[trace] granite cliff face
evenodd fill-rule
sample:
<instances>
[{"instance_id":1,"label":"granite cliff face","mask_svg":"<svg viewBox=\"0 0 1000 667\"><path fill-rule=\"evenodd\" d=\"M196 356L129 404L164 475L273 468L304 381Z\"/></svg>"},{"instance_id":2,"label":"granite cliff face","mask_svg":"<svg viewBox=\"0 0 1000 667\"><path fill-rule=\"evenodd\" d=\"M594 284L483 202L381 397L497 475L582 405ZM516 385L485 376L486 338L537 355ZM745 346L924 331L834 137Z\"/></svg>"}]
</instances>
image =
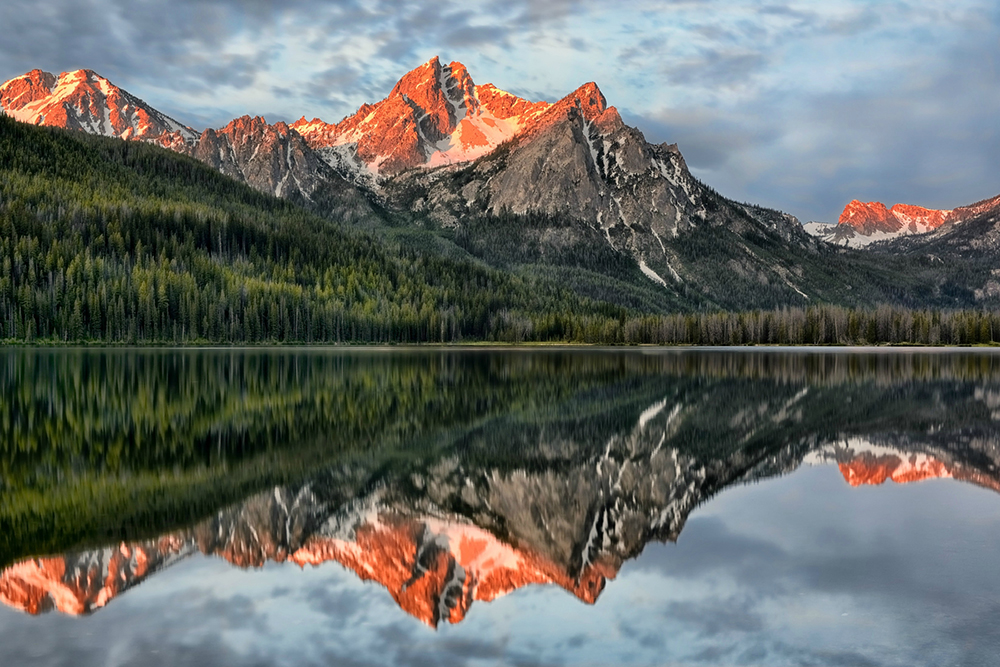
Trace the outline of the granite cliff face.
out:
<instances>
[{"instance_id":1,"label":"granite cliff face","mask_svg":"<svg viewBox=\"0 0 1000 667\"><path fill-rule=\"evenodd\" d=\"M902 226L897 217L880 202L872 202L864 203L854 200L846 206L839 219L838 224L850 226L862 234L871 235L877 232L892 233L899 231Z\"/></svg>"},{"instance_id":2,"label":"granite cliff face","mask_svg":"<svg viewBox=\"0 0 1000 667\"><path fill-rule=\"evenodd\" d=\"M697 269L677 246L679 237L694 230L714 230L734 246L731 261L742 276L783 286L793 300L803 298L793 271L760 258L747 244L744 237L764 234L781 244L807 251L813 245L794 216L728 201L693 178L675 144L649 144L640 131L626 125L595 83L587 83L555 103L531 105L515 97L513 105L526 111L517 116L516 131L492 152L474 153L441 167L430 157L416 169L398 170L377 179L379 192L391 207L413 211L445 227L461 227L471 218L494 218L498 216L542 216L575 221L575 228L549 234L564 243L603 243L632 260L651 282L660 286L678 286L698 281Z\"/></svg>"},{"instance_id":3,"label":"granite cliff face","mask_svg":"<svg viewBox=\"0 0 1000 667\"><path fill-rule=\"evenodd\" d=\"M154 141L167 148L196 158L221 172L258 190L304 204L315 203L317 192L334 185L346 190L350 187L311 150L301 136L284 123L269 124L261 117L245 116L234 120L219 130L207 129L194 141L187 140L184 135L175 132L158 136Z\"/></svg>"}]
</instances>

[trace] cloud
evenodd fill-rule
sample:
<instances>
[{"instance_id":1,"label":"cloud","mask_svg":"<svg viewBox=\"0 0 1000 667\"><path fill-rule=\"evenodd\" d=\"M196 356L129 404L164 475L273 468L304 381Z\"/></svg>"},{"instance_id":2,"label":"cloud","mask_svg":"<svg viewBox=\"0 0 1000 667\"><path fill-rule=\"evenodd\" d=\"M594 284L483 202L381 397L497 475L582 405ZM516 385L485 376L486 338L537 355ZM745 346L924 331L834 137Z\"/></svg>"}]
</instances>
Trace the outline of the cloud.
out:
<instances>
[{"instance_id":1,"label":"cloud","mask_svg":"<svg viewBox=\"0 0 1000 667\"><path fill-rule=\"evenodd\" d=\"M321 587L307 591L306 600L312 609L328 617L333 622L344 625L353 620L354 616L364 608L355 593L342 589L332 589L328 587Z\"/></svg>"},{"instance_id":2,"label":"cloud","mask_svg":"<svg viewBox=\"0 0 1000 667\"><path fill-rule=\"evenodd\" d=\"M763 485L729 490L689 520L676 545L649 545L639 560L626 566L616 585L625 585L635 575L642 590L668 591L652 626L668 629L674 645L688 650L681 662L716 664L812 664L835 665L987 664L1000 648L1000 605L996 605L993 573L999 553L981 540L998 522L995 494L953 481L854 489L847 486L835 468L802 468L789 478L772 480ZM955 550L961 543L982 545L970 551ZM955 516L977 518L956 522Z\"/></svg>"},{"instance_id":3,"label":"cloud","mask_svg":"<svg viewBox=\"0 0 1000 667\"><path fill-rule=\"evenodd\" d=\"M955 643L963 648L955 664L984 665L992 663L1000 651L1000 604L992 604L986 609L981 611L971 618L962 623L952 625L945 631Z\"/></svg>"},{"instance_id":4,"label":"cloud","mask_svg":"<svg viewBox=\"0 0 1000 667\"><path fill-rule=\"evenodd\" d=\"M812 47L761 45L765 61L726 62L725 50L704 50L692 59L665 66L664 82L681 91L705 87L704 103L681 97L652 112L630 107L624 116L642 129L651 140L677 142L695 174L727 196L784 209L804 219L836 220L845 203L855 198L950 208L1000 193L1000 137L992 113L1000 104L1000 55L993 32L983 27L1000 20L1000 11L979 15L973 8L956 16L934 17L945 23L934 29L904 13L894 24L870 16L870 10L856 9L834 17L803 17L789 33L813 40ZM716 43L732 41L719 30L711 36ZM771 7L771 14L784 16L787 12Z\"/></svg>"},{"instance_id":5,"label":"cloud","mask_svg":"<svg viewBox=\"0 0 1000 667\"><path fill-rule=\"evenodd\" d=\"M770 62L764 54L757 52L734 50L730 51L710 49L705 51L697 58L670 64L664 68L663 72L670 84L677 86L695 86L712 88L744 86L751 85L755 75L766 68Z\"/></svg>"},{"instance_id":6,"label":"cloud","mask_svg":"<svg viewBox=\"0 0 1000 667\"><path fill-rule=\"evenodd\" d=\"M683 535L684 541L696 541L700 549L694 550L655 546L633 565L639 570L656 571L675 578L700 577L722 570L729 572L741 581L757 581L761 571L769 570L768 564L785 563L789 556L782 548L770 542L750 536L733 533L721 519L715 517L701 518L695 516L685 524Z\"/></svg>"},{"instance_id":7,"label":"cloud","mask_svg":"<svg viewBox=\"0 0 1000 667\"><path fill-rule=\"evenodd\" d=\"M740 119L709 109L667 110L651 115L637 114L627 109L622 111L623 118L629 123L642 129L647 140L656 143L664 142L677 143L689 166L697 170L714 172L725 169L731 161L739 160L745 152L759 152L780 139L782 135L782 129L750 112Z\"/></svg>"},{"instance_id":8,"label":"cloud","mask_svg":"<svg viewBox=\"0 0 1000 667\"><path fill-rule=\"evenodd\" d=\"M849 533L826 534L827 543L818 543L810 550L794 553L772 542L732 531L720 518L694 518L685 526L684 539L698 543L697 550L658 548L635 565L641 569L658 571L671 578L701 578L723 574L750 593L738 598L733 597L700 603L698 614L686 603L674 603L664 612L666 616L689 619L705 637L725 632L746 632L761 627L749 601L779 597L801 588L833 594L863 597L869 594L878 595L890 587L898 597L913 597L915 602L941 601L942 589L922 583L923 576L912 560L900 557L901 550L890 535L877 544L860 543Z\"/></svg>"},{"instance_id":9,"label":"cloud","mask_svg":"<svg viewBox=\"0 0 1000 667\"><path fill-rule=\"evenodd\" d=\"M5 664L45 667L95 667L108 664L158 667L169 665L239 665L247 667L262 667L275 664L275 657L261 653L250 655L241 652L223 638L223 632L248 632L267 637L269 625L252 599L241 593L223 597L207 591L186 589L182 594L168 594L155 605L142 604L132 605L118 600L89 618L74 618L55 613L39 617L9 614L0 618L0 634ZM214 630L206 630L208 620Z\"/></svg>"},{"instance_id":10,"label":"cloud","mask_svg":"<svg viewBox=\"0 0 1000 667\"><path fill-rule=\"evenodd\" d=\"M764 629L764 621L762 616L756 609L756 602L745 598L730 597L726 599L719 598L697 601L674 601L668 604L663 616L694 628L700 638L713 638L734 633L750 633L759 632Z\"/></svg>"}]
</instances>

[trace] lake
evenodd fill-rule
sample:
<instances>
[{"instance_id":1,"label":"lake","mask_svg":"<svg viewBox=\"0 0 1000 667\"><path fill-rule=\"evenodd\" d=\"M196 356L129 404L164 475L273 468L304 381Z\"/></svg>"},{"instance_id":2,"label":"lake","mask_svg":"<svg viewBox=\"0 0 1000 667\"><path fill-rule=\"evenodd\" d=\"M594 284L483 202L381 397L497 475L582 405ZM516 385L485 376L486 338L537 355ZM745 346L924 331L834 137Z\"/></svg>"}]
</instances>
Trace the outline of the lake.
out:
<instances>
[{"instance_id":1,"label":"lake","mask_svg":"<svg viewBox=\"0 0 1000 667\"><path fill-rule=\"evenodd\" d=\"M0 664L14 665L995 665L1000 649L1000 353L985 349L426 349L8 349L0 351Z\"/></svg>"}]
</instances>

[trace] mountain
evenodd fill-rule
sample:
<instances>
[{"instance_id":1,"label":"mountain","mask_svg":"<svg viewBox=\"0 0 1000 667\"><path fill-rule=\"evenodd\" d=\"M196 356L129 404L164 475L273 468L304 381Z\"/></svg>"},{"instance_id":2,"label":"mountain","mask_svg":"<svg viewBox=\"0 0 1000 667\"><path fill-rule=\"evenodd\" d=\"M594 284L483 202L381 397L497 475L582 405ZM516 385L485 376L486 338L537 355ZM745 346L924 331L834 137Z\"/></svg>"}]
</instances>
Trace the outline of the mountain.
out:
<instances>
[{"instance_id":1,"label":"mountain","mask_svg":"<svg viewBox=\"0 0 1000 667\"><path fill-rule=\"evenodd\" d=\"M33 124L79 130L94 134L127 139L147 139L171 132L175 133L184 141L193 141L197 134L191 129L151 107L142 100L119 88L103 77L90 70L84 69L63 73L58 76L37 69L5 82L0 88L0 110L17 120Z\"/></svg>"},{"instance_id":2,"label":"mountain","mask_svg":"<svg viewBox=\"0 0 1000 667\"><path fill-rule=\"evenodd\" d=\"M792 216L727 201L692 177L676 145L649 145L640 132L625 125L595 84L589 82L555 103L528 101L489 84L476 85L462 63L444 64L436 57L403 76L383 101L365 105L338 124L318 120L269 125L260 117L244 117L199 135L174 123L111 136L142 138L198 159L259 190L287 198L318 213L355 223L382 215L369 197L411 226L424 224L458 230L461 248L490 264L546 277L583 295L648 311L673 310L697 304L732 306L750 294L759 294L748 307L807 301L812 287L804 283L795 256L813 243ZM54 77L31 73L5 84L19 94L11 109L39 96ZM99 134L104 127L50 116L50 124ZM701 243L711 243L725 258L722 271L706 264ZM77 79L134 100L94 73L83 72ZM55 88L86 97L88 88L79 83ZM680 237L690 233L719 239L684 243ZM535 216L532 230L522 230L524 216Z\"/></svg>"},{"instance_id":3,"label":"mountain","mask_svg":"<svg viewBox=\"0 0 1000 667\"><path fill-rule=\"evenodd\" d=\"M647 143L639 130L626 126L595 83L587 83L555 103L528 101L489 85L476 85L462 63L443 64L436 57L402 77L387 97L335 124L303 119L293 125L332 167L375 191L391 208L425 217L430 224L458 230L466 248L486 261L509 256L515 264L565 266L580 281L580 269L606 274L615 254L630 263L611 277L649 289L666 304L679 292L701 292L708 302L724 303L729 296L698 254L687 248L682 238L693 231L710 230L728 256L722 272L736 282L760 285L773 301L806 301L790 258L763 257L757 250L757 238L764 234L780 246L810 253L812 243L793 216L727 201L692 177L676 145ZM523 225L526 216L535 216L530 228L504 242L496 238L499 228ZM600 296L584 287L584 294Z\"/></svg>"},{"instance_id":4,"label":"mountain","mask_svg":"<svg viewBox=\"0 0 1000 667\"><path fill-rule=\"evenodd\" d=\"M948 225L958 224L977 216L1000 207L1000 195L969 205L950 210L935 210L907 204L895 204L889 210L880 202L861 202L853 199L845 208L835 226L822 223L808 223L804 226L808 232L831 243L852 247L864 247L870 244L912 235L926 234Z\"/></svg>"},{"instance_id":5,"label":"mountain","mask_svg":"<svg viewBox=\"0 0 1000 667\"><path fill-rule=\"evenodd\" d=\"M661 312L701 304L731 307L753 295L745 307L807 301L809 292L795 255L811 242L791 216L726 201L692 178L675 145L649 146L638 131L627 127L594 84L587 84L555 103L528 101L489 85L476 85L460 62L444 65L436 58L402 77L389 96L334 125L316 121L269 125L261 118L243 117L218 130L207 130L199 136L174 122L118 132L96 122L105 107L96 108L84 124L65 114L44 116L51 125L150 141L198 159L259 190L287 198L324 216L370 227L386 216L403 228L441 227L459 232L457 238L403 235L402 241L456 256L467 255L506 271L514 270L571 289L581 296L649 312ZM6 83L8 108L25 120L38 119L18 112L54 100L136 99L92 72L82 71L54 82L54 77L37 71ZM707 243L725 258L723 271L706 263L701 246ZM692 230L705 239L685 243L676 240ZM149 108L147 116L163 117Z\"/></svg>"},{"instance_id":6,"label":"mountain","mask_svg":"<svg viewBox=\"0 0 1000 667\"><path fill-rule=\"evenodd\" d=\"M986 471L956 460L941 450L932 452L910 450L895 443L880 444L870 439L855 437L818 448L809 454L804 461L811 463L831 463L837 465L846 482L852 486L879 485L889 481L899 484L913 483L929 479L955 479L1000 492L1000 477L988 466Z\"/></svg>"},{"instance_id":7,"label":"mountain","mask_svg":"<svg viewBox=\"0 0 1000 667\"><path fill-rule=\"evenodd\" d=\"M79 70L55 76L40 70L35 70L0 85L0 108L9 116L22 122L82 131L103 136L148 141L200 160L225 174L258 190L288 199L314 210L349 221L374 214L366 196L348 183L314 154L299 135L282 123L269 125L260 117L241 117L220 130L207 129L201 134L160 112L91 70Z\"/></svg>"},{"instance_id":8,"label":"mountain","mask_svg":"<svg viewBox=\"0 0 1000 667\"><path fill-rule=\"evenodd\" d=\"M179 133L167 133L156 138L155 142L167 148L196 158L224 174L264 192L289 199L296 198L307 200L322 179L323 165L308 148L300 136L283 123L269 126L263 118L245 116L234 120L220 130L208 129L197 139L189 142Z\"/></svg>"},{"instance_id":9,"label":"mountain","mask_svg":"<svg viewBox=\"0 0 1000 667\"><path fill-rule=\"evenodd\" d=\"M945 275L914 254L875 258L845 252L819 240L789 214L725 198L692 176L676 143L651 144L637 128L628 127L595 83L586 83L556 102L532 102L488 84L476 84L462 63L444 64L436 57L403 76L385 99L362 107L338 123L302 119L290 125L247 116L199 135L142 104L99 76L85 69L56 78L36 70L3 85L6 112L23 120L150 142L194 158L259 191L284 198L325 218L372 231L389 248L435 258L477 263L555 291L568 290L578 299L638 313L661 314L680 311L768 309L828 303L868 307L882 302L917 307L979 307L995 301L983 278L954 267ZM944 211L854 202L845 213L844 222L831 228L807 225L809 231L848 247L950 224L973 216L973 207ZM124 117L166 119L158 123L118 122Z\"/></svg>"},{"instance_id":10,"label":"mountain","mask_svg":"<svg viewBox=\"0 0 1000 667\"><path fill-rule=\"evenodd\" d=\"M937 269L939 273L953 272L961 274L961 284L965 285L978 303L995 303L1000 297L1000 272L997 268L996 258L1000 252L1000 195L955 210L945 224L935 231L925 235L901 238L889 244L879 252L895 254Z\"/></svg>"}]
</instances>

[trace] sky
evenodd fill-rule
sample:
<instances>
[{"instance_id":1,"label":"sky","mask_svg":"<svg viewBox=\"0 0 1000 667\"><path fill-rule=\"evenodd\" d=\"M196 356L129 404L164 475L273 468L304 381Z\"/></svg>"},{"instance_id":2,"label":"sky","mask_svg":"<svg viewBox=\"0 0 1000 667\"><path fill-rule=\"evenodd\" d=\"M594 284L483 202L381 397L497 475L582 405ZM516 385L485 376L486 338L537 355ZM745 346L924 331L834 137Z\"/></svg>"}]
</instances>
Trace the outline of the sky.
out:
<instances>
[{"instance_id":1,"label":"sky","mask_svg":"<svg viewBox=\"0 0 1000 667\"><path fill-rule=\"evenodd\" d=\"M587 81L595 81L628 123L640 129L649 141L677 143L694 175L728 197L778 208L805 220L835 221L851 198L949 209L1000 193L1000 4L993 0L829 0L806 2L775 0L438 0L433 3L373 0L6 0L0 3L0 81L38 68L55 73L88 67L193 128L218 127L243 114L261 115L271 122L318 117L334 123L364 104L382 99L403 74L435 56L464 63L477 83L489 83L530 99L555 101Z\"/></svg>"}]
</instances>

